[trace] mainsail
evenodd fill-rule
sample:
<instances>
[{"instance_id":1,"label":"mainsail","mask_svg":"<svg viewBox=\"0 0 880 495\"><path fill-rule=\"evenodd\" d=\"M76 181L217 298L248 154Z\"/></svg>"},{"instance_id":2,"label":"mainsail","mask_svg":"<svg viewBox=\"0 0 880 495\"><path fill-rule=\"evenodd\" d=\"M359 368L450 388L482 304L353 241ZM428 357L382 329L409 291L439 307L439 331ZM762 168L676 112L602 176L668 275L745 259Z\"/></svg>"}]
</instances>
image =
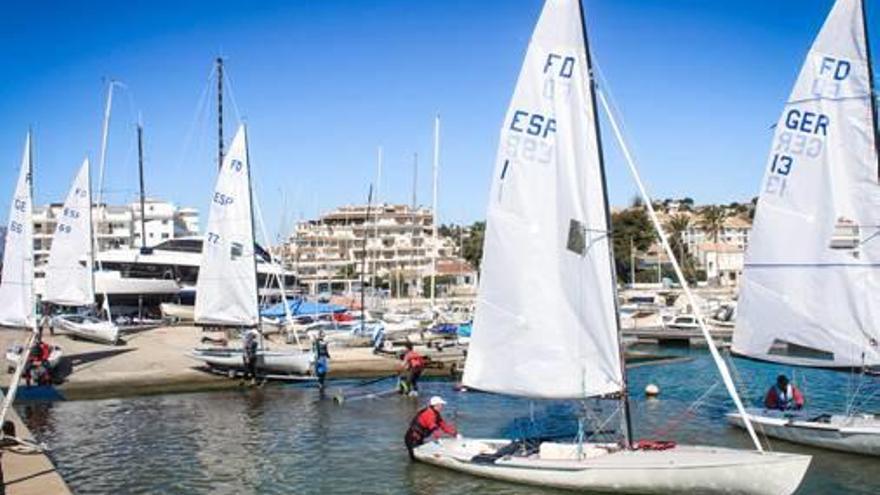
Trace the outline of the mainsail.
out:
<instances>
[{"instance_id":1,"label":"mainsail","mask_svg":"<svg viewBox=\"0 0 880 495\"><path fill-rule=\"evenodd\" d=\"M45 271L45 293L42 301L61 305L74 306L89 306L95 303L94 282L92 263L92 241L90 166L86 157L76 176L57 220L57 224L52 240L47 267Z\"/></svg>"},{"instance_id":2,"label":"mainsail","mask_svg":"<svg viewBox=\"0 0 880 495\"><path fill-rule=\"evenodd\" d=\"M545 5L529 45L517 85L502 128L488 209L482 269L473 333L463 379L466 386L487 391L540 398L580 398L618 392L624 387L619 351L615 309L615 290L610 254L604 184L591 82L578 0L548 0Z\"/></svg>"},{"instance_id":3,"label":"mainsail","mask_svg":"<svg viewBox=\"0 0 880 495\"><path fill-rule=\"evenodd\" d=\"M256 326L259 320L255 266L255 256L247 140L245 126L240 126L226 155L219 173L210 208L208 225L204 240L197 284L195 311L194 315L196 323L206 325L239 326Z\"/></svg>"},{"instance_id":4,"label":"mainsail","mask_svg":"<svg viewBox=\"0 0 880 495\"><path fill-rule=\"evenodd\" d=\"M10 210L6 234L2 270L2 283L0 283L0 325L15 327L32 327L34 323L33 275L34 269L33 246L32 199L31 180L32 176L30 147L32 137L28 134L22 159L18 180Z\"/></svg>"},{"instance_id":5,"label":"mainsail","mask_svg":"<svg viewBox=\"0 0 880 495\"><path fill-rule=\"evenodd\" d=\"M824 367L856 367L880 364L880 191L875 122L872 110L870 73L862 2L858 0L837 0L812 47L780 119L777 124L747 252L733 343L734 352L761 359Z\"/></svg>"}]
</instances>

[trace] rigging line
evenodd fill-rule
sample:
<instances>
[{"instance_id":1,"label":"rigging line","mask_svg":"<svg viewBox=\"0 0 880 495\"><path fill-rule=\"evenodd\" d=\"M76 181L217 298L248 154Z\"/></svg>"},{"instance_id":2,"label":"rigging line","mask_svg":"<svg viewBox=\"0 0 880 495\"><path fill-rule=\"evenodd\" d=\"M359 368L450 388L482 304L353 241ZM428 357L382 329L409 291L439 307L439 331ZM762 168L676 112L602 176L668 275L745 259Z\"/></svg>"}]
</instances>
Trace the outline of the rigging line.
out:
<instances>
[{"instance_id":1,"label":"rigging line","mask_svg":"<svg viewBox=\"0 0 880 495\"><path fill-rule=\"evenodd\" d=\"M237 104L230 75L228 70L226 70L222 73L226 82L227 93L232 104L234 114L237 122L241 124L242 120L241 113Z\"/></svg>"},{"instance_id":2,"label":"rigging line","mask_svg":"<svg viewBox=\"0 0 880 495\"><path fill-rule=\"evenodd\" d=\"M671 419L664 424L653 431L650 436L656 438L667 436L680 427L684 420L690 418L708 397L717 387L722 382L716 381L683 411L675 417Z\"/></svg>"},{"instance_id":3,"label":"rigging line","mask_svg":"<svg viewBox=\"0 0 880 495\"><path fill-rule=\"evenodd\" d=\"M196 130L202 128L198 124L205 119L207 105L207 101L212 85L212 80L217 69L213 64L211 70L207 78L203 91L198 99L192 119L184 138L183 148L179 156L177 166L178 170L183 168ZM201 134L203 136L204 130Z\"/></svg>"},{"instance_id":4,"label":"rigging line","mask_svg":"<svg viewBox=\"0 0 880 495\"><path fill-rule=\"evenodd\" d=\"M671 262L677 278L686 297L691 304L702 334L706 341L709 350L718 371L722 378L729 394L742 418L750 437L759 453L763 452L763 448L756 434L749 416L738 394L729 370L721 357L706 323L702 310L696 303L696 299L677 259L670 245L669 240L652 204L652 199L649 195L630 151L605 96L603 91L598 91L597 96L602 105L617 140L627 166L643 200L656 234L659 238L660 243Z\"/></svg>"}]
</instances>

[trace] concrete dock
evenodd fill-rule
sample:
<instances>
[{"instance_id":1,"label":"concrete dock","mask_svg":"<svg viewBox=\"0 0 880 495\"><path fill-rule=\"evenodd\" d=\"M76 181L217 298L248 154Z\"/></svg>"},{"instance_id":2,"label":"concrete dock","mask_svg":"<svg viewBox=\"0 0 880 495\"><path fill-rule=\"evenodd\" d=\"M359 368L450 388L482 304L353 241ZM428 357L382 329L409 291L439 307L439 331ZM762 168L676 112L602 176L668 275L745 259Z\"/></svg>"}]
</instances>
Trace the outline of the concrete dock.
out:
<instances>
[{"instance_id":1,"label":"concrete dock","mask_svg":"<svg viewBox=\"0 0 880 495\"><path fill-rule=\"evenodd\" d=\"M186 352L196 347L206 346L200 341L205 334L201 329L189 325L157 328L123 335L123 344L115 346L104 345L71 338L65 335L43 336L47 343L61 345L64 355L60 372L64 375L63 383L55 387L60 399L71 400L95 399L164 393L199 391L237 387L238 381L206 371L201 363L186 356ZM369 377L393 374L398 370L399 362L393 356L373 354L370 348L331 347L330 378ZM436 375L450 375L463 359L461 353L433 351L425 352L434 361L425 374ZM0 349L5 349L11 344L24 342L25 333L2 330L0 334ZM284 343L282 336L267 336L267 345L273 349L291 349L296 347ZM11 375L7 373L0 378L0 385L7 388Z\"/></svg>"},{"instance_id":2,"label":"concrete dock","mask_svg":"<svg viewBox=\"0 0 880 495\"><path fill-rule=\"evenodd\" d=\"M664 345L706 347L706 341L701 331L697 329L681 329L662 326L648 326L650 327L627 328L622 330L623 337L627 339L634 339L637 343ZM710 332L717 347L723 347L729 344L732 338L733 328L710 327Z\"/></svg>"},{"instance_id":3,"label":"concrete dock","mask_svg":"<svg viewBox=\"0 0 880 495\"><path fill-rule=\"evenodd\" d=\"M4 476L6 495L66 495L71 493L64 480L56 470L54 465L47 455L42 453L21 453L9 448L4 448L2 454L2 468ZM34 442L33 436L14 411L10 411L8 417L15 425L17 437Z\"/></svg>"}]
</instances>

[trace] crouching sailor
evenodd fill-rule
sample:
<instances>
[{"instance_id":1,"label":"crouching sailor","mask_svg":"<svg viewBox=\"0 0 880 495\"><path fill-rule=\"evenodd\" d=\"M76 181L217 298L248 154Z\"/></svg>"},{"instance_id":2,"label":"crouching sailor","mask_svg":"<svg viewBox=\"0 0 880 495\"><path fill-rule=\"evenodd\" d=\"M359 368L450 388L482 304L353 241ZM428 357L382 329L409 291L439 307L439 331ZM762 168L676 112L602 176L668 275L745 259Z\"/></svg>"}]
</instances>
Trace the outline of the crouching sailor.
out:
<instances>
[{"instance_id":1,"label":"crouching sailor","mask_svg":"<svg viewBox=\"0 0 880 495\"><path fill-rule=\"evenodd\" d=\"M800 390L793 384L792 385L784 374L777 377L777 383L768 390L764 400L764 405L766 409L784 410L800 410L804 405L804 397Z\"/></svg>"},{"instance_id":2,"label":"crouching sailor","mask_svg":"<svg viewBox=\"0 0 880 495\"><path fill-rule=\"evenodd\" d=\"M406 447L411 459L415 460L413 450L432 437L439 438L443 432L450 436L458 436L455 426L447 422L442 418L441 414L443 407L446 403L440 396L433 396L429 401L429 405L419 411L412 420L404 438Z\"/></svg>"}]
</instances>

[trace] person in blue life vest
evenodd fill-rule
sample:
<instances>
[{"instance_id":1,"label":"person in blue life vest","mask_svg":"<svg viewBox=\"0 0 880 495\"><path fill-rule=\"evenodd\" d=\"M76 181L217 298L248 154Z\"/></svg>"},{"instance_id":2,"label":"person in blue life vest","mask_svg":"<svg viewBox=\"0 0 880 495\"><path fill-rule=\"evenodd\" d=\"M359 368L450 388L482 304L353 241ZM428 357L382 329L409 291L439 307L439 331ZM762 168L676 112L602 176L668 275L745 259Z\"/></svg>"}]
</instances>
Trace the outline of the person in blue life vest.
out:
<instances>
[{"instance_id":1,"label":"person in blue life vest","mask_svg":"<svg viewBox=\"0 0 880 495\"><path fill-rule=\"evenodd\" d=\"M790 383L786 375L778 375L776 384L769 389L764 400L764 405L766 409L779 410L799 410L803 408L805 401L803 394L794 384Z\"/></svg>"},{"instance_id":2,"label":"person in blue life vest","mask_svg":"<svg viewBox=\"0 0 880 495\"><path fill-rule=\"evenodd\" d=\"M325 334L322 329L313 343L314 365L314 372L318 382L319 390L323 395L325 388L325 382L326 376L329 371L329 364L330 356L327 343L324 341Z\"/></svg>"}]
</instances>

